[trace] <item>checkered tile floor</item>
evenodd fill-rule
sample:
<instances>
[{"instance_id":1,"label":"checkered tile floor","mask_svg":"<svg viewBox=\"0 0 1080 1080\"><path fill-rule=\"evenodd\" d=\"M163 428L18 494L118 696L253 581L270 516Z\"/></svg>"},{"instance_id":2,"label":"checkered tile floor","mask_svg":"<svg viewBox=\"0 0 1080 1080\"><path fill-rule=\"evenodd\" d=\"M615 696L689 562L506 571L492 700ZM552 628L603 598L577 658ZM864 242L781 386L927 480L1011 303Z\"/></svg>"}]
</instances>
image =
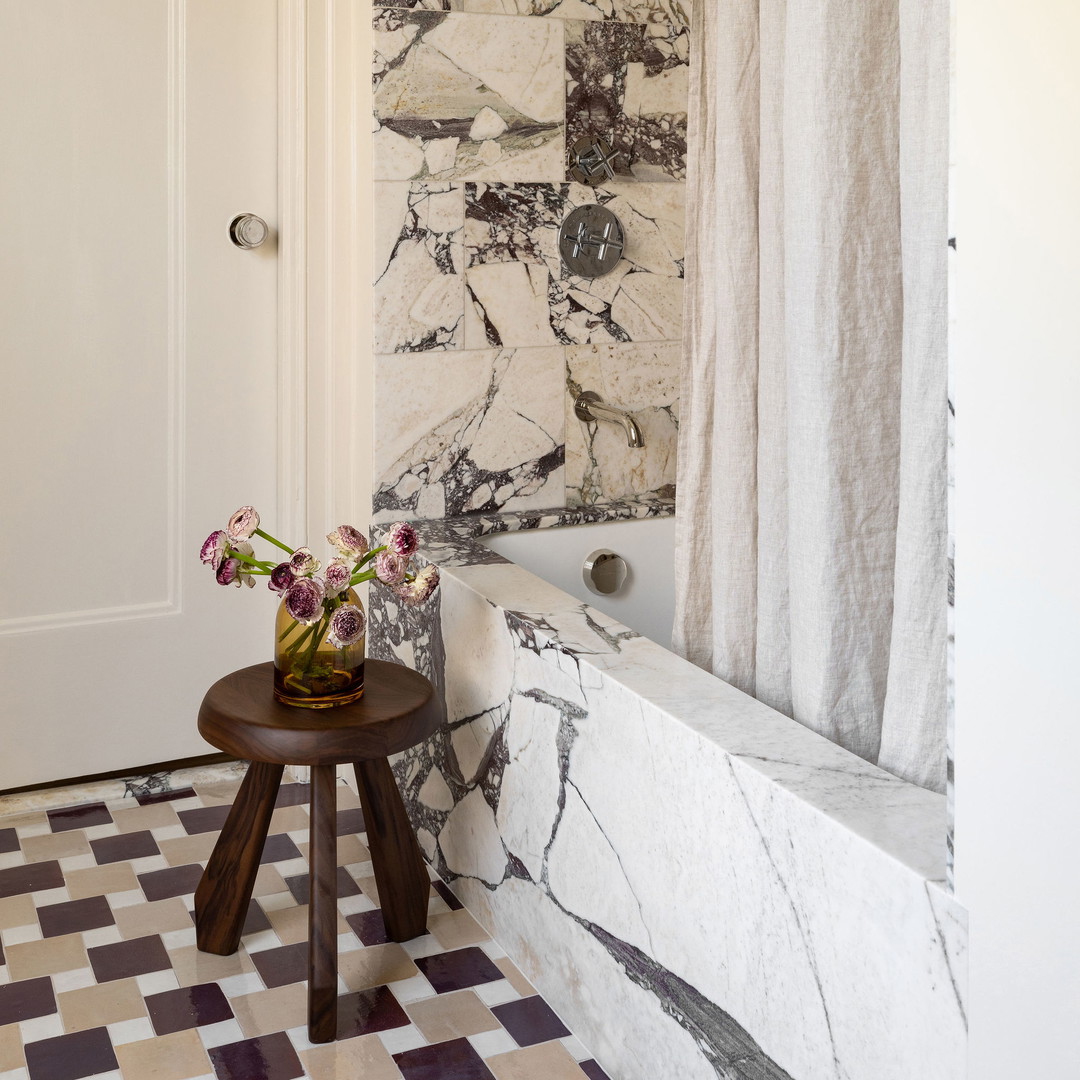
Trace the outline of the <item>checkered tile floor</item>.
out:
<instances>
[{"instance_id":1,"label":"checkered tile floor","mask_svg":"<svg viewBox=\"0 0 1080 1080\"><path fill-rule=\"evenodd\" d=\"M142 1080L288 1080L297 1077L407 1080L607 1080L597 1064L440 880L432 884L427 935L402 944L387 942L356 796L346 785L338 785L339 925L339 1041L313 1046L306 1033L307 785L290 783L281 788L239 952L226 958L197 951L192 917L193 893L235 792L234 785L213 785L0 818L0 1080L76 1080L89 1076Z\"/></svg>"}]
</instances>

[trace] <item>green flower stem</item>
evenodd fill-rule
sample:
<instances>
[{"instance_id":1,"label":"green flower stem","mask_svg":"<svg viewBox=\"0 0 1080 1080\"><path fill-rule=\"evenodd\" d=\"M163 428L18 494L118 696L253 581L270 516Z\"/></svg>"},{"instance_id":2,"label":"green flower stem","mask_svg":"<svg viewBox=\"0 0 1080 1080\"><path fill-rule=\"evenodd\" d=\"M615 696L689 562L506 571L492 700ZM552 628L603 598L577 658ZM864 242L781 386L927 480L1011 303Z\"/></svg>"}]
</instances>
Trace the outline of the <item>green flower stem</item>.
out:
<instances>
[{"instance_id":1,"label":"green flower stem","mask_svg":"<svg viewBox=\"0 0 1080 1080\"><path fill-rule=\"evenodd\" d=\"M354 566L354 573L380 553L388 549L383 545L370 550L362 557L358 560Z\"/></svg>"},{"instance_id":2,"label":"green flower stem","mask_svg":"<svg viewBox=\"0 0 1080 1080\"><path fill-rule=\"evenodd\" d=\"M273 568L269 563L248 556L234 548L229 547L229 557L234 557L238 559L246 565L258 568L258 572L269 574Z\"/></svg>"},{"instance_id":3,"label":"green flower stem","mask_svg":"<svg viewBox=\"0 0 1080 1080\"><path fill-rule=\"evenodd\" d=\"M349 587L351 588L357 584L375 579L377 575L375 571L371 570L363 573L354 573L353 577L350 580Z\"/></svg>"},{"instance_id":4,"label":"green flower stem","mask_svg":"<svg viewBox=\"0 0 1080 1080\"><path fill-rule=\"evenodd\" d=\"M259 536L291 555L295 554L295 551L260 528L257 528L253 534Z\"/></svg>"}]
</instances>

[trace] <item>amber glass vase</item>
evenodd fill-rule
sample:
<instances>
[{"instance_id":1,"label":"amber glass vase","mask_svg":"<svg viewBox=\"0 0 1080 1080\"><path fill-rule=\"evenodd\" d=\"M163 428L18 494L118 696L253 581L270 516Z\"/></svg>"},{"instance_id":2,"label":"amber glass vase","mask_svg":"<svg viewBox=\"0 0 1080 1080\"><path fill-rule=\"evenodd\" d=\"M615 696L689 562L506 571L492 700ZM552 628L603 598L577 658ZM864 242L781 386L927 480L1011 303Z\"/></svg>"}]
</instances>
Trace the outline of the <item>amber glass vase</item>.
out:
<instances>
[{"instance_id":1,"label":"amber glass vase","mask_svg":"<svg viewBox=\"0 0 1080 1080\"><path fill-rule=\"evenodd\" d=\"M325 611L313 626L304 626L296 622L287 611L284 598L279 607L276 620L275 649L274 696L280 703L311 708L326 708L347 704L361 698L364 688L364 667L366 636L343 648L329 641L330 615ZM361 601L353 589L348 589L344 601L363 609Z\"/></svg>"}]
</instances>

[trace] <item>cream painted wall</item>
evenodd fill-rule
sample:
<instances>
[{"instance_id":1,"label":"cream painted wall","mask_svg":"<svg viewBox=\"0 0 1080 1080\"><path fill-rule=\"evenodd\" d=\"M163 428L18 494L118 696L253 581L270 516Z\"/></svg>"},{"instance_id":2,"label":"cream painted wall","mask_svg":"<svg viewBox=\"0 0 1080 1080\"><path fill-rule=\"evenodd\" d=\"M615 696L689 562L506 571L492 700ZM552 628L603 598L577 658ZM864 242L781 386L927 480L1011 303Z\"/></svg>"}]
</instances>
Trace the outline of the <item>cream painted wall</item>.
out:
<instances>
[{"instance_id":1,"label":"cream painted wall","mask_svg":"<svg viewBox=\"0 0 1080 1080\"><path fill-rule=\"evenodd\" d=\"M1080 796L1076 776L1080 747L1080 574L1080 185L1080 6L1073 0L958 0L957 192L956 397L956 885L959 898L970 910L970 1080L1080 1076L1080 857Z\"/></svg>"}]
</instances>

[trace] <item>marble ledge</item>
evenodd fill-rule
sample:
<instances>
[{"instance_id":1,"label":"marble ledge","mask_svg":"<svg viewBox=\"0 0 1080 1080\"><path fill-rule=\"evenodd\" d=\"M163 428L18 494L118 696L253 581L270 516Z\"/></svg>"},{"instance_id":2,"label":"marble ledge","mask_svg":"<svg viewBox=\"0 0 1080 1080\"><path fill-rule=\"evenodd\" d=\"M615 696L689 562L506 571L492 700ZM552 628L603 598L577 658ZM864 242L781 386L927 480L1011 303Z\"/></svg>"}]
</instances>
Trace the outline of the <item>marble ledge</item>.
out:
<instances>
[{"instance_id":1,"label":"marble ledge","mask_svg":"<svg viewBox=\"0 0 1080 1080\"><path fill-rule=\"evenodd\" d=\"M480 14L539 16L590 21L612 21L646 23L670 22L680 26L689 26L692 0L374 0L374 8L469 12Z\"/></svg>"}]
</instances>

